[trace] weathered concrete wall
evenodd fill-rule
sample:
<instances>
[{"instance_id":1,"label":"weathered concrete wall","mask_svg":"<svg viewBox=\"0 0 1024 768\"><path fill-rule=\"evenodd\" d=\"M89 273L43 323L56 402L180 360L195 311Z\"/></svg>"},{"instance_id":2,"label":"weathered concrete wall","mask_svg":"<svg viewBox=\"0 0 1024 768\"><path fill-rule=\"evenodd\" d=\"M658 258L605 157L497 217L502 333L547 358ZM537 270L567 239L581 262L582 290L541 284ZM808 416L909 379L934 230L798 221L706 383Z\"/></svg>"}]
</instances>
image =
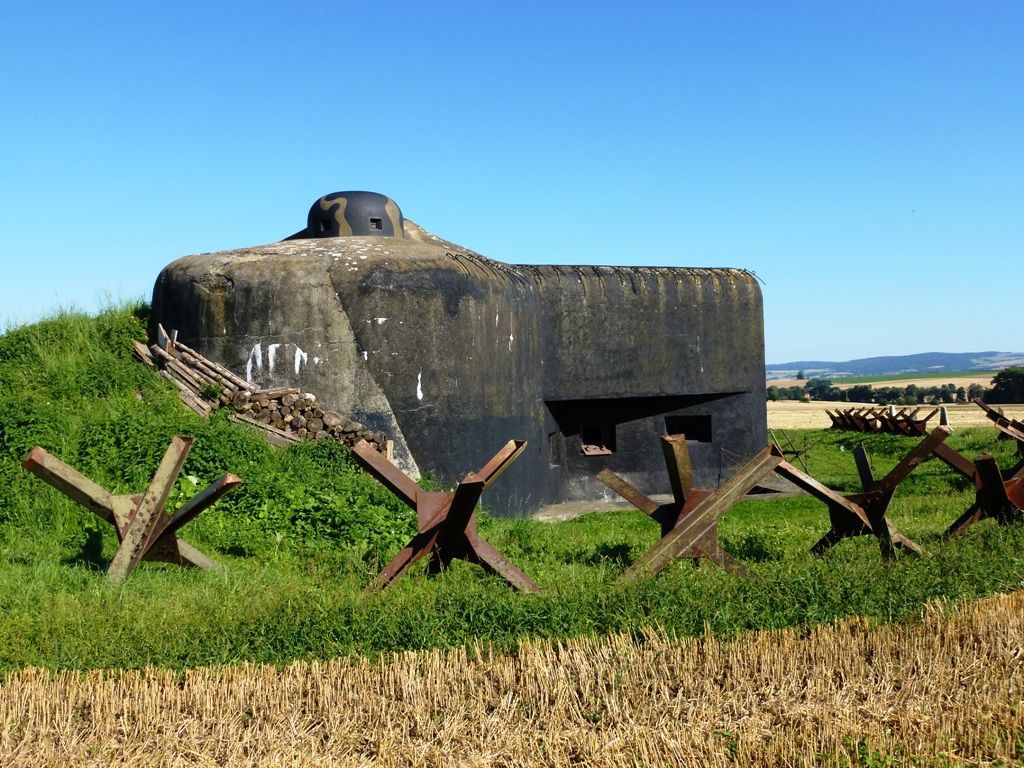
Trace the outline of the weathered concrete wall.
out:
<instances>
[{"instance_id":1,"label":"weathered concrete wall","mask_svg":"<svg viewBox=\"0 0 1024 768\"><path fill-rule=\"evenodd\" d=\"M560 474L563 493L569 499L595 498L607 491L593 476L606 466L646 490L669 491L658 436L685 424L697 481L712 488L765 445L763 309L759 285L749 272L730 269L592 267L537 267L545 314L544 393L559 444L552 451L564 456L564 465L551 468ZM614 454L592 456L582 454L580 428L588 424L611 425L615 443Z\"/></svg>"},{"instance_id":2,"label":"weathered concrete wall","mask_svg":"<svg viewBox=\"0 0 1024 768\"><path fill-rule=\"evenodd\" d=\"M521 512L558 500L603 498L608 492L592 476L606 465L652 493L669 490L656 437L681 424L698 437L689 444L700 482L715 484L765 445L764 365L761 294L754 278L741 270L519 267L497 263L431 236L407 221L414 238L354 237L305 239L180 259L162 270L153 292L153 320L178 330L186 344L263 384L292 384L316 393L322 402L390 435L396 442L396 456L408 469L430 470L448 482L479 466L511 437L530 441L526 452L486 497L497 512ZM597 430L611 436L613 453L583 456L581 444Z\"/></svg>"}]
</instances>

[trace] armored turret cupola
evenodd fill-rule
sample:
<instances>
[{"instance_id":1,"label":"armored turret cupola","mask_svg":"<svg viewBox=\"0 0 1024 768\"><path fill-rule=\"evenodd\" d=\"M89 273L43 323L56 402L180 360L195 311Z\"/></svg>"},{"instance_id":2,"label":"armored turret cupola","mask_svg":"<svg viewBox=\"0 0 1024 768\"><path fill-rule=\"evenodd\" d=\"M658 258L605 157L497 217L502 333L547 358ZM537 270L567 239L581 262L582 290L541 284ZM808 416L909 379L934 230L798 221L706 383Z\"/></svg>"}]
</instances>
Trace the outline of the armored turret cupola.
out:
<instances>
[{"instance_id":1,"label":"armored turret cupola","mask_svg":"<svg viewBox=\"0 0 1024 768\"><path fill-rule=\"evenodd\" d=\"M307 230L299 236L310 238L353 236L374 236L404 238L404 222L401 210L391 198L379 193L363 191L345 191L324 195L311 206L307 219Z\"/></svg>"}]
</instances>

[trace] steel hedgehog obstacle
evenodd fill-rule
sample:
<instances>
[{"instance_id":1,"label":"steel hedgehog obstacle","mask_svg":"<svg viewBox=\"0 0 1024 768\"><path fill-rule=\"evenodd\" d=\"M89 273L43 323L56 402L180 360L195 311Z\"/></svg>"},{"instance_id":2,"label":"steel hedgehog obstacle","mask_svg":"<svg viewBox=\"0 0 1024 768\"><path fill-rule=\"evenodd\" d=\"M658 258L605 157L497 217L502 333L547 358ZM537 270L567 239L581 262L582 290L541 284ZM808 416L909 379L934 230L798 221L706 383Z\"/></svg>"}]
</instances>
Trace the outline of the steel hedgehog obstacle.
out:
<instances>
[{"instance_id":1,"label":"steel hedgehog obstacle","mask_svg":"<svg viewBox=\"0 0 1024 768\"><path fill-rule=\"evenodd\" d=\"M281 242L180 258L160 272L153 293L153 323L178 330L184 343L262 387L292 386L316 393L327 406L387 435L393 443L395 465L413 476L430 469L441 481L456 482L468 466L481 466L511 436L528 441L526 451L488 495L489 508L497 514L523 512L558 501L606 499L610 492L594 477L605 468L654 493L670 491L659 461L658 434L686 435L695 481L703 487L717 487L766 445L762 295L754 275L742 269L592 266L532 266L501 263L432 234L405 217L393 199L373 192L341 192L321 197L310 207L305 227Z\"/></svg>"}]
</instances>

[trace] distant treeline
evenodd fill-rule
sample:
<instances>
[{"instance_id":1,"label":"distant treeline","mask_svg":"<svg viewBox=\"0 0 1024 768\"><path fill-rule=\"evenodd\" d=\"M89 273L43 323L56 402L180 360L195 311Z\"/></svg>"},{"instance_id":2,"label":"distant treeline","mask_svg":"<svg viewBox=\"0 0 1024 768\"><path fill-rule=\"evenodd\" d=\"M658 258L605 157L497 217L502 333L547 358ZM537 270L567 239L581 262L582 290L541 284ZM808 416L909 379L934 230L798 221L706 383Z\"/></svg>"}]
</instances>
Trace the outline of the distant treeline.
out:
<instances>
[{"instance_id":1,"label":"distant treeline","mask_svg":"<svg viewBox=\"0 0 1024 768\"><path fill-rule=\"evenodd\" d=\"M835 386L830 379L811 378L802 384L787 387L767 386L767 400L829 401L903 405L966 403L980 397L990 403L1024 403L1024 366L1013 366L1000 371L992 380L992 388L986 388L977 382L965 388L951 383L933 386L920 386L911 384L904 387L863 384L842 388Z\"/></svg>"}]
</instances>

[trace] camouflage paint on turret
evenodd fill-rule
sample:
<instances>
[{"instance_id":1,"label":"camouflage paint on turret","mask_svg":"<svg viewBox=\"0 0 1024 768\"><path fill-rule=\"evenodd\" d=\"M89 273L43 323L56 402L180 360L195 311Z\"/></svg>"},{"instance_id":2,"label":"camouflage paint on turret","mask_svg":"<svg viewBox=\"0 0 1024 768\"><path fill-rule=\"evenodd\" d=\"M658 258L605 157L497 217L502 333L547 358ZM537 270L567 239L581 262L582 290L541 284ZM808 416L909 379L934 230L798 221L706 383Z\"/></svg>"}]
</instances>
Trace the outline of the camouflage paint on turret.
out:
<instances>
[{"instance_id":1,"label":"camouflage paint on turret","mask_svg":"<svg viewBox=\"0 0 1024 768\"><path fill-rule=\"evenodd\" d=\"M379 193L360 191L348 191L328 194L321 197L311 207L307 216L307 227L286 239L326 238L331 237L369 236L405 238L404 221L401 210L392 199Z\"/></svg>"},{"instance_id":2,"label":"camouflage paint on turret","mask_svg":"<svg viewBox=\"0 0 1024 768\"><path fill-rule=\"evenodd\" d=\"M762 306L759 285L749 272L733 269L542 266L517 266L494 261L442 239L406 220L391 199L371 193L336 193L313 203L305 230L281 243L180 259L163 270L154 289L153 319L179 331L185 342L262 385L296 385L396 440L396 458L407 470L430 469L445 481L455 481L511 437L529 440L527 450L488 497L496 512L522 512L556 501L603 498L605 490L593 475L607 467L642 487L658 487L665 482L657 435L685 427L699 483L716 484L765 445ZM608 442L607 452L587 452L593 440Z\"/></svg>"}]
</instances>

